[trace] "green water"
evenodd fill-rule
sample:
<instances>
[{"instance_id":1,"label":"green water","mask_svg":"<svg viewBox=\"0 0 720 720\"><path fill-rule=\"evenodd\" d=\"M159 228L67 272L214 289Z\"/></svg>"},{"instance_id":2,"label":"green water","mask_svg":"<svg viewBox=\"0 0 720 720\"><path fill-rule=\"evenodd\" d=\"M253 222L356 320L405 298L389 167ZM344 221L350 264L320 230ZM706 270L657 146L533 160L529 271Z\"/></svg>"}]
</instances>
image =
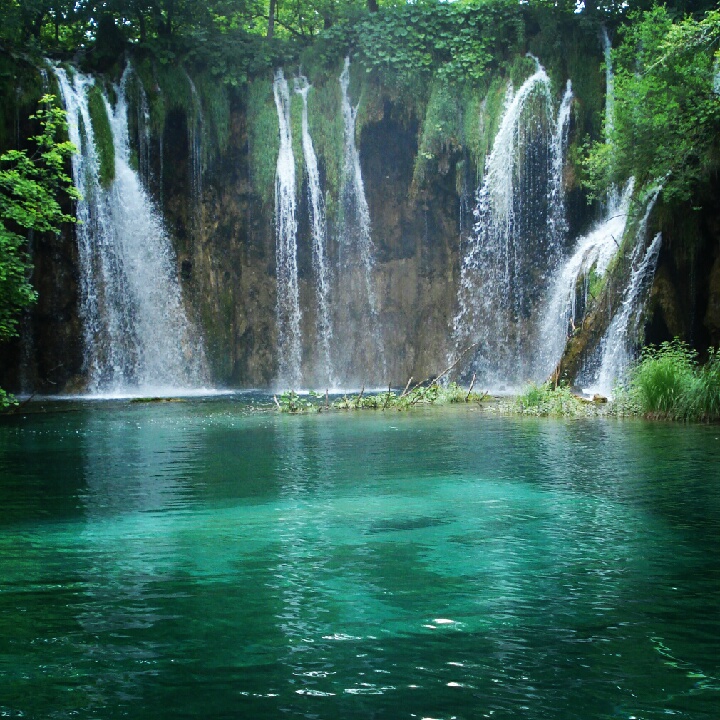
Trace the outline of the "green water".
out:
<instances>
[{"instance_id":1,"label":"green water","mask_svg":"<svg viewBox=\"0 0 720 720\"><path fill-rule=\"evenodd\" d=\"M58 406L63 411L1 419L0 430L0 716L34 718L294 718L517 718L559 720L682 718L720 718L720 428L611 421L570 422L493 418L473 409L293 416L252 412L244 401L232 399L158 405L103 403Z\"/></svg>"}]
</instances>

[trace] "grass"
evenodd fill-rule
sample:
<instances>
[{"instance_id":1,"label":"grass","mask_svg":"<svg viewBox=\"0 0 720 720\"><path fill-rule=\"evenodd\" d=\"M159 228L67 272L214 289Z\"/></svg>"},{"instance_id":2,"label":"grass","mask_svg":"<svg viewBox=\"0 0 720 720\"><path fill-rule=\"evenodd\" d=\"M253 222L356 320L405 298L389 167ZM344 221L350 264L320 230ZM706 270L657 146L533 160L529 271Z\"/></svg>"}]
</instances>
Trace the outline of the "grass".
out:
<instances>
[{"instance_id":1,"label":"grass","mask_svg":"<svg viewBox=\"0 0 720 720\"><path fill-rule=\"evenodd\" d=\"M549 382L542 384L529 383L519 396L507 403L500 403L498 409L507 414L516 414L551 417L568 417L572 418L591 417L610 414L611 407L604 399L590 400L573 393L569 387L563 385L555 387Z\"/></svg>"},{"instance_id":2,"label":"grass","mask_svg":"<svg viewBox=\"0 0 720 720\"><path fill-rule=\"evenodd\" d=\"M483 409L494 414L568 418L609 417L639 417L696 422L720 421L720 351L710 349L708 362L699 365L697 352L679 339L656 346L646 347L635 367L631 370L625 386L618 389L612 402L597 396L591 399L578 395L567 385L554 386L550 381L542 384L529 383L516 398L498 400L453 383L442 385L436 380L408 387L401 393L390 390L381 393L348 395L332 400L323 394L312 392L303 398L291 390L274 400L280 412L298 413L334 410L409 410L416 406L481 403Z\"/></svg>"},{"instance_id":3,"label":"grass","mask_svg":"<svg viewBox=\"0 0 720 720\"><path fill-rule=\"evenodd\" d=\"M294 391L287 391L278 396L274 396L275 403L280 412L295 414L313 412L351 410L392 410L401 411L408 410L416 406L431 405L445 405L455 403L479 403L487 398L487 393L479 393L460 387L456 382L445 386L435 381L426 384L419 384L411 388L409 386L401 393L390 390L366 395L363 390L356 395L344 395L331 401L327 395L311 391L307 396L300 396Z\"/></svg>"},{"instance_id":4,"label":"grass","mask_svg":"<svg viewBox=\"0 0 720 720\"><path fill-rule=\"evenodd\" d=\"M639 362L630 374L628 394L634 400L642 414L648 417L690 421L715 421L720 419L720 354L711 348L708 362L703 366L699 365L696 351L677 339L657 346L649 346L644 349Z\"/></svg>"}]
</instances>

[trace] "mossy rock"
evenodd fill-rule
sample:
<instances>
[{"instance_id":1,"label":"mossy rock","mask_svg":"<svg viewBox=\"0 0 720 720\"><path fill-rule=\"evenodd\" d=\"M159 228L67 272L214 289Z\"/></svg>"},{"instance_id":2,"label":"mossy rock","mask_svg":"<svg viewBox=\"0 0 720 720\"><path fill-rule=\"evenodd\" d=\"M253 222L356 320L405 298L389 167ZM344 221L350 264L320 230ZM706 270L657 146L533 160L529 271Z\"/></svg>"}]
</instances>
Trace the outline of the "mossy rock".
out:
<instances>
[{"instance_id":1,"label":"mossy rock","mask_svg":"<svg viewBox=\"0 0 720 720\"><path fill-rule=\"evenodd\" d=\"M99 163L99 180L102 188L108 188L115 178L115 151L112 131L103 94L101 88L96 84L90 88L88 99L88 105Z\"/></svg>"}]
</instances>

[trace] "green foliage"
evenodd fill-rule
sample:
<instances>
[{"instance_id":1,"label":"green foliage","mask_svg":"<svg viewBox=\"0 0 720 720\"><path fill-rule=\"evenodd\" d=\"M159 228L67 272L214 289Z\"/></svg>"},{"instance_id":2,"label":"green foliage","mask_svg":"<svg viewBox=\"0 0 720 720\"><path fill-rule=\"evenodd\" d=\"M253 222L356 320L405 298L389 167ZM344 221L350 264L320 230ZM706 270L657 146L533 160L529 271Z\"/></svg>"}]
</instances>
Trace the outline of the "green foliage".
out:
<instances>
[{"instance_id":1,"label":"green foliage","mask_svg":"<svg viewBox=\"0 0 720 720\"><path fill-rule=\"evenodd\" d=\"M582 417L596 415L601 404L583 399L572 393L568 386L562 385L555 387L549 382L539 385L530 383L506 411L528 415L558 417Z\"/></svg>"},{"instance_id":2,"label":"green foliage","mask_svg":"<svg viewBox=\"0 0 720 720\"><path fill-rule=\"evenodd\" d=\"M520 47L523 41L524 32L520 6L508 0L468 0L462 3L421 2L389 8L377 17L371 16L356 26L356 43L367 72L374 71L402 86L420 89L427 86L436 70L440 79L452 82L476 82L485 78L488 70L511 49Z\"/></svg>"},{"instance_id":3,"label":"green foliage","mask_svg":"<svg viewBox=\"0 0 720 720\"><path fill-rule=\"evenodd\" d=\"M708 421L720 419L720 355L711 349L708 362L703 366L699 366L697 352L682 341L676 339L657 346L648 346L643 350L640 360L631 373L628 392L631 398L635 400L640 411L647 416L697 421L702 420Z\"/></svg>"},{"instance_id":4,"label":"green foliage","mask_svg":"<svg viewBox=\"0 0 720 720\"><path fill-rule=\"evenodd\" d=\"M419 186L427 176L437 171L439 161L441 156L452 152L461 146L463 141L464 129L461 125L462 118L457 95L448 85L445 80L437 79L433 83L423 122L419 146L414 169L413 185Z\"/></svg>"},{"instance_id":5,"label":"green foliage","mask_svg":"<svg viewBox=\"0 0 720 720\"><path fill-rule=\"evenodd\" d=\"M17 406L18 404L17 400L13 396L9 394L0 387L0 410L4 410L10 407Z\"/></svg>"},{"instance_id":6,"label":"green foliage","mask_svg":"<svg viewBox=\"0 0 720 720\"><path fill-rule=\"evenodd\" d=\"M281 412L294 414L318 410L319 406L311 401L309 397L318 397L316 393L312 393L307 399L302 397L295 392L291 390L282 393L280 397L274 396L276 404Z\"/></svg>"},{"instance_id":7,"label":"green foliage","mask_svg":"<svg viewBox=\"0 0 720 720\"><path fill-rule=\"evenodd\" d=\"M277 156L279 151L279 132L277 114L271 84L267 79L258 79L248 84L247 96L248 138L250 169L250 178L252 186L266 204L272 203L273 198Z\"/></svg>"},{"instance_id":8,"label":"green foliage","mask_svg":"<svg viewBox=\"0 0 720 720\"><path fill-rule=\"evenodd\" d=\"M308 94L308 117L310 132L317 155L325 170L325 181L324 186L327 194L331 197L339 197L344 155L344 131L342 114L340 110L341 102L341 91L338 79L340 70L336 68L337 71L328 76L317 75Z\"/></svg>"},{"instance_id":9,"label":"green foliage","mask_svg":"<svg viewBox=\"0 0 720 720\"><path fill-rule=\"evenodd\" d=\"M0 341L17 334L17 314L34 301L36 295L27 278L30 270L30 261L24 248L26 232L58 232L61 223L74 221L73 217L63 212L59 200L61 193L77 199L78 195L65 169L67 159L74 150L72 143L57 141L66 128L64 112L55 106L55 97L47 95L42 98L40 107L32 119L38 122L40 130L31 140L35 148L32 154L25 150L10 150L0 155Z\"/></svg>"},{"instance_id":10,"label":"green foliage","mask_svg":"<svg viewBox=\"0 0 720 720\"><path fill-rule=\"evenodd\" d=\"M608 144L598 142L592 147L585 165L587 182L597 197L613 183L619 184L632 175L642 184L664 179L663 195L668 200L687 200L701 180L718 165L718 135L720 131L720 98L714 88L717 55L720 44L720 12L712 10L699 20L690 18L674 22L672 13L661 5L646 12L633 14L621 31L622 43L614 52L615 70L615 113Z\"/></svg>"},{"instance_id":11,"label":"green foliage","mask_svg":"<svg viewBox=\"0 0 720 720\"><path fill-rule=\"evenodd\" d=\"M277 407L282 412L295 413L318 412L324 409L341 410L391 410L401 411L408 410L416 406L458 403L481 402L487 398L487 393L481 394L465 389L454 383L444 386L435 380L427 384L419 384L400 393L389 390L381 393L365 394L364 390L356 395L344 395L329 403L325 395L311 391L307 397L302 397L293 391L286 391L279 398L275 397Z\"/></svg>"},{"instance_id":12,"label":"green foliage","mask_svg":"<svg viewBox=\"0 0 720 720\"><path fill-rule=\"evenodd\" d=\"M708 362L697 371L695 381L689 389L687 400L686 419L690 419L710 421L720 419L720 353L711 347Z\"/></svg>"},{"instance_id":13,"label":"green foliage","mask_svg":"<svg viewBox=\"0 0 720 720\"><path fill-rule=\"evenodd\" d=\"M115 152L112 132L101 88L96 84L90 88L88 99L88 108L92 125L96 148L99 158L99 180L103 188L108 188L115 176Z\"/></svg>"}]
</instances>

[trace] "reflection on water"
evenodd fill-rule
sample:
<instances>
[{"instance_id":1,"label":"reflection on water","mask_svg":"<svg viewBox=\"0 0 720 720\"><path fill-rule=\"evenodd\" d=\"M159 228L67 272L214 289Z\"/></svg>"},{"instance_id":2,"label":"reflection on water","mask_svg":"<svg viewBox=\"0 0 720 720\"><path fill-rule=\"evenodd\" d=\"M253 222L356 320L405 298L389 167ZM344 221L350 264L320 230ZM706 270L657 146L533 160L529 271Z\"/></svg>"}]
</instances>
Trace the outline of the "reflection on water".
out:
<instances>
[{"instance_id":1,"label":"reflection on water","mask_svg":"<svg viewBox=\"0 0 720 720\"><path fill-rule=\"evenodd\" d=\"M0 427L0 563L0 711L6 716L41 718L311 717L316 718L660 718L717 719L720 702L720 433L717 428L638 423L495 419L473 410L336 414L294 417L254 412L235 398L162 405L66 406L67 412L4 419Z\"/></svg>"}]
</instances>

